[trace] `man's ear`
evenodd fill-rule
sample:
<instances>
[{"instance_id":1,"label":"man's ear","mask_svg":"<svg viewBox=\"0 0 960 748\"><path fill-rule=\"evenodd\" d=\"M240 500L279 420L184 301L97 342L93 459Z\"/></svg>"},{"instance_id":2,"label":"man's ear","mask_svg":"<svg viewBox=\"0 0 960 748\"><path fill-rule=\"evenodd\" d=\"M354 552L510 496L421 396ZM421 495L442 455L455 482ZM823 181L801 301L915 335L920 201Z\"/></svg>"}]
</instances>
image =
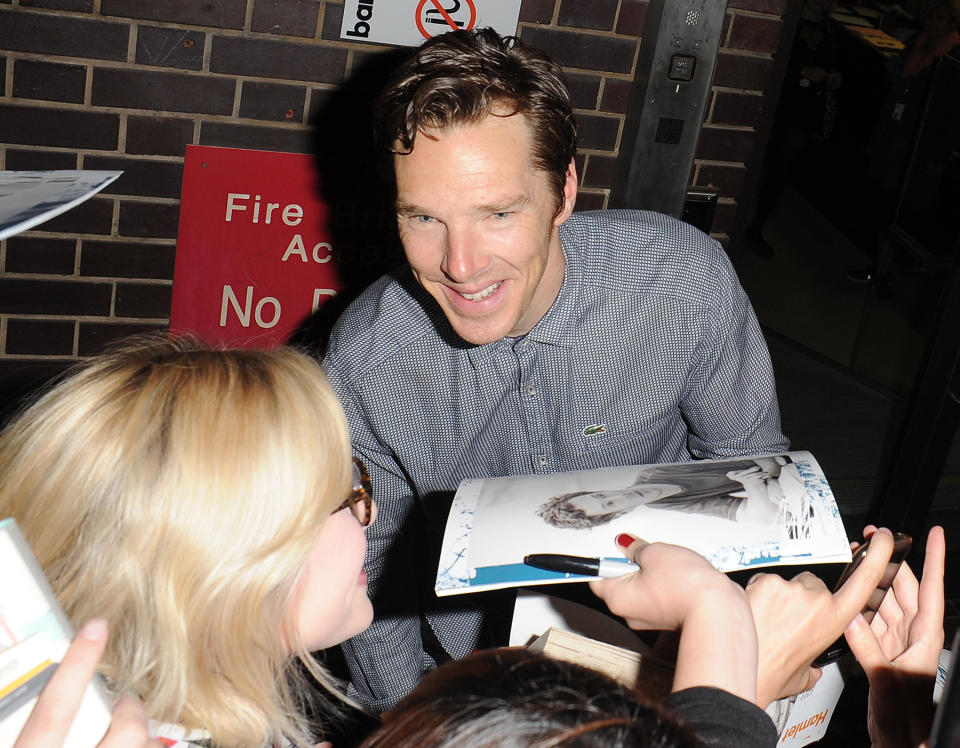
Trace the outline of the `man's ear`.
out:
<instances>
[{"instance_id":1,"label":"man's ear","mask_svg":"<svg viewBox=\"0 0 960 748\"><path fill-rule=\"evenodd\" d=\"M565 177L563 192L563 204L558 214L554 220L554 226L559 226L567 220L573 211L576 200L578 188L578 182L575 159L571 158Z\"/></svg>"}]
</instances>

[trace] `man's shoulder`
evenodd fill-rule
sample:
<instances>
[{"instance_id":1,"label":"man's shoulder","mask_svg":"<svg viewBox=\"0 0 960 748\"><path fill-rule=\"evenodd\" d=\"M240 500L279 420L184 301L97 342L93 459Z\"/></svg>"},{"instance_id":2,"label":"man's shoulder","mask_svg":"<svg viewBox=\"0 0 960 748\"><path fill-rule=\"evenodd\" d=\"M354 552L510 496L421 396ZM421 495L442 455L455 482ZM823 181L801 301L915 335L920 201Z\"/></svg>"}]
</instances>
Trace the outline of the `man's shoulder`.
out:
<instances>
[{"instance_id":1,"label":"man's shoulder","mask_svg":"<svg viewBox=\"0 0 960 748\"><path fill-rule=\"evenodd\" d=\"M419 297L417 284L407 266L403 266L377 280L363 291L343 312L333 327L323 365L329 372L336 371L352 380L362 379L367 372L382 367L387 360L421 343L425 338L436 337L436 326Z\"/></svg>"},{"instance_id":2,"label":"man's shoulder","mask_svg":"<svg viewBox=\"0 0 960 748\"><path fill-rule=\"evenodd\" d=\"M582 259L584 282L588 284L620 286L641 291L676 293L686 296L712 292L718 280L732 275L732 268L725 252L718 242L696 228L668 215L648 211L619 209L574 213L564 226L565 247L578 252Z\"/></svg>"}]
</instances>

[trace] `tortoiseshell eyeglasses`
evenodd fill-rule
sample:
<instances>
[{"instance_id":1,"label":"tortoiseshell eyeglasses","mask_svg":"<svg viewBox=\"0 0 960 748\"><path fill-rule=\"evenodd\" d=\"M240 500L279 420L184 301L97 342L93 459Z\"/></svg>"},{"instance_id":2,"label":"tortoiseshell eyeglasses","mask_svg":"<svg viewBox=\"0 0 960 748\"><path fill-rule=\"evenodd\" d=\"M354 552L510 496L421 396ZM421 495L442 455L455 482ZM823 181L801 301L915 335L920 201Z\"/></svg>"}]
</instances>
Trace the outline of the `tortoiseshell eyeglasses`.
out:
<instances>
[{"instance_id":1,"label":"tortoiseshell eyeglasses","mask_svg":"<svg viewBox=\"0 0 960 748\"><path fill-rule=\"evenodd\" d=\"M350 508L362 527L366 527L371 523L373 515L372 492L370 478L365 464L359 458L353 458L353 485L349 495L336 510L338 512L344 509Z\"/></svg>"}]
</instances>

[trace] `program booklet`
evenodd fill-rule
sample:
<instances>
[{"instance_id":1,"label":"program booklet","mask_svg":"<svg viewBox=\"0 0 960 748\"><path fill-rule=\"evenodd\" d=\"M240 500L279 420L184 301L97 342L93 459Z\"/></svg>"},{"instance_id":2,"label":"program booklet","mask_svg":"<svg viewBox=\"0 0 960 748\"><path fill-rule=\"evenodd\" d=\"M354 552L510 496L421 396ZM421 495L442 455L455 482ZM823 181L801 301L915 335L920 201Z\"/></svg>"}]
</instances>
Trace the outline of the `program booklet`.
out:
<instances>
[{"instance_id":1,"label":"program booklet","mask_svg":"<svg viewBox=\"0 0 960 748\"><path fill-rule=\"evenodd\" d=\"M442 596L525 585L584 581L593 577L534 568L523 563L529 554L562 554L625 563L614 542L618 533L629 532L649 542L666 542L692 548L723 572L778 565L850 562L851 553L836 501L820 466L809 452L795 451L779 454L613 468L577 472L466 480L459 485L448 517L435 586L436 594Z\"/></svg>"},{"instance_id":2,"label":"program booklet","mask_svg":"<svg viewBox=\"0 0 960 748\"><path fill-rule=\"evenodd\" d=\"M0 587L0 746L13 746L40 693L49 680L68 647L73 635L72 627L53 594L41 568L13 519L1 519L0 524L0 568L3 572L3 583ZM64 742L69 748L94 748L110 726L112 704L98 675L85 691L81 704Z\"/></svg>"}]
</instances>

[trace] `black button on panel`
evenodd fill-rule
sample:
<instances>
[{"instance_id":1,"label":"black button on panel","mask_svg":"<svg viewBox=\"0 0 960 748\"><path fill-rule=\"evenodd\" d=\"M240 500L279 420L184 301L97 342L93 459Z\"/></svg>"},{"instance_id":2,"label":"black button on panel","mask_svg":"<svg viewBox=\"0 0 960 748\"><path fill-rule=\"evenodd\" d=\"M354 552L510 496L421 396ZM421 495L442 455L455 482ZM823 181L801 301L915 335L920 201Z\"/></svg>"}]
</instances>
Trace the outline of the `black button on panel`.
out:
<instances>
[{"instance_id":1,"label":"black button on panel","mask_svg":"<svg viewBox=\"0 0 960 748\"><path fill-rule=\"evenodd\" d=\"M694 72L696 65L696 57L688 55L674 54L671 58L667 76L669 80L688 82L693 79Z\"/></svg>"}]
</instances>

